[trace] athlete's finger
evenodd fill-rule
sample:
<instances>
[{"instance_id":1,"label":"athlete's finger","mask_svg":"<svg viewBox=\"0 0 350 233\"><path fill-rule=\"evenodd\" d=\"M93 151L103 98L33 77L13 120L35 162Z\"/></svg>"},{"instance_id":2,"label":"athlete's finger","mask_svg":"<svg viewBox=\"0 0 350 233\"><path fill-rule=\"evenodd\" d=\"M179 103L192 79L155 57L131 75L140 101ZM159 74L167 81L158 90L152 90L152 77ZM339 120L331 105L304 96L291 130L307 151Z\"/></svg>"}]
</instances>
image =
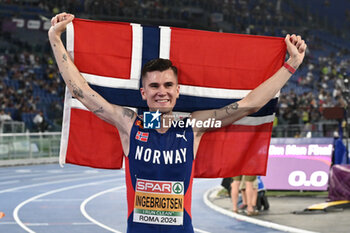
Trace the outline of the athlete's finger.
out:
<instances>
[{"instance_id":1,"label":"athlete's finger","mask_svg":"<svg viewBox=\"0 0 350 233\"><path fill-rule=\"evenodd\" d=\"M57 22L57 15L53 17L52 16L51 22L51 26L54 26Z\"/></svg>"},{"instance_id":2,"label":"athlete's finger","mask_svg":"<svg viewBox=\"0 0 350 233\"><path fill-rule=\"evenodd\" d=\"M291 43L294 45L296 45L297 41L296 35L294 34L292 34L292 36L290 38Z\"/></svg>"},{"instance_id":3,"label":"athlete's finger","mask_svg":"<svg viewBox=\"0 0 350 233\"><path fill-rule=\"evenodd\" d=\"M300 41L299 39L296 45L297 48L299 49L302 44L305 43L304 40L303 41L300 37Z\"/></svg>"},{"instance_id":4,"label":"athlete's finger","mask_svg":"<svg viewBox=\"0 0 350 233\"><path fill-rule=\"evenodd\" d=\"M286 41L287 46L291 45L291 35L289 34L287 34L285 38L285 43Z\"/></svg>"},{"instance_id":5,"label":"athlete's finger","mask_svg":"<svg viewBox=\"0 0 350 233\"><path fill-rule=\"evenodd\" d=\"M66 12L63 12L57 15L58 21L59 22L63 21L65 17L67 14Z\"/></svg>"},{"instance_id":6,"label":"athlete's finger","mask_svg":"<svg viewBox=\"0 0 350 233\"><path fill-rule=\"evenodd\" d=\"M304 41L299 48L298 51L301 53L305 52L307 47L306 43Z\"/></svg>"}]
</instances>

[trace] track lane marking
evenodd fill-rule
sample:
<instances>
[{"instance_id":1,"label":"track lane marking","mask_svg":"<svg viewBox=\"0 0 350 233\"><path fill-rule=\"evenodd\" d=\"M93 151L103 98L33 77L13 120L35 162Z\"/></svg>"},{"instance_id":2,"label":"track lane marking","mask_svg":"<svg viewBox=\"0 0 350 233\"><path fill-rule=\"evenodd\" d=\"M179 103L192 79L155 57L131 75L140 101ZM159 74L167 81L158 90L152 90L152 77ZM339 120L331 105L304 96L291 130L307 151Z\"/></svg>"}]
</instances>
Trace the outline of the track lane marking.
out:
<instances>
[{"instance_id":1,"label":"track lane marking","mask_svg":"<svg viewBox=\"0 0 350 233\"><path fill-rule=\"evenodd\" d=\"M195 233L196 232L203 233L211 233L207 231L206 231L196 228L194 228Z\"/></svg>"},{"instance_id":2,"label":"track lane marking","mask_svg":"<svg viewBox=\"0 0 350 233\"><path fill-rule=\"evenodd\" d=\"M112 228L105 225L91 217L87 212L85 208L88 202L89 202L97 197L105 194L106 193L119 190L126 187L125 185L117 187L116 187L109 189L103 191L95 194L89 197L82 202L80 206L80 210L84 217L86 218L93 223L109 231L116 233L123 233Z\"/></svg>"},{"instance_id":3,"label":"track lane marking","mask_svg":"<svg viewBox=\"0 0 350 233\"><path fill-rule=\"evenodd\" d=\"M8 181L0 182L0 185L5 185L17 183L20 181L18 180L14 180L12 181Z\"/></svg>"},{"instance_id":4,"label":"track lane marking","mask_svg":"<svg viewBox=\"0 0 350 233\"><path fill-rule=\"evenodd\" d=\"M20 178L24 178L33 177L42 176L42 174L27 174L24 176L23 174L19 175L14 175L2 174L2 177L0 177L0 180L6 180Z\"/></svg>"},{"instance_id":5,"label":"track lane marking","mask_svg":"<svg viewBox=\"0 0 350 233\"><path fill-rule=\"evenodd\" d=\"M47 182L40 183L29 185L20 186L3 190L0 191L0 194L4 193L11 192L23 189L30 188L47 185L62 183L76 181L88 179L100 178L104 178L109 177L116 176L116 174L111 174L109 175L95 176L87 177L72 179L59 180ZM120 178L118 175L116 178ZM54 178L58 178L60 177L56 177Z\"/></svg>"},{"instance_id":6,"label":"track lane marking","mask_svg":"<svg viewBox=\"0 0 350 233\"><path fill-rule=\"evenodd\" d=\"M37 181L49 179L56 178L54 179L60 178L75 177L85 177L88 175L80 173L75 173L77 174L73 174L59 175L59 177L56 173L56 175L53 175L45 177L32 178L31 180L33 181ZM93 174L91 175L95 175L97 174Z\"/></svg>"},{"instance_id":7,"label":"track lane marking","mask_svg":"<svg viewBox=\"0 0 350 233\"><path fill-rule=\"evenodd\" d=\"M72 201L80 202L85 199L81 198L73 198L69 199L59 198L48 198L44 199L45 198L41 199L37 199L32 202L74 202Z\"/></svg>"},{"instance_id":8,"label":"track lane marking","mask_svg":"<svg viewBox=\"0 0 350 233\"><path fill-rule=\"evenodd\" d=\"M30 233L36 233L26 226L28 224L24 224L20 219L18 215L20 209L25 205L33 201L42 197L46 196L60 192L78 188L86 186L98 185L110 182L115 182L115 181L124 179L125 178L121 178L117 179L111 179L103 181L96 181L88 183L75 185L65 187L57 189L52 190L38 195L32 197L22 202L18 205L16 207L13 212L13 217L19 226L26 231Z\"/></svg>"},{"instance_id":9,"label":"track lane marking","mask_svg":"<svg viewBox=\"0 0 350 233\"><path fill-rule=\"evenodd\" d=\"M32 171L30 174L26 173L25 174L10 172L12 171L4 172L0 173L0 180L3 180L15 178L24 178L40 176L47 175L51 175L52 178L54 175L65 174L65 175L70 174L80 174L83 172L75 171L66 171L63 173L51 173L47 171L42 171L36 170L38 171Z\"/></svg>"},{"instance_id":10,"label":"track lane marking","mask_svg":"<svg viewBox=\"0 0 350 233\"><path fill-rule=\"evenodd\" d=\"M14 221L15 222L0 222L0 225L14 225L18 224Z\"/></svg>"}]
</instances>

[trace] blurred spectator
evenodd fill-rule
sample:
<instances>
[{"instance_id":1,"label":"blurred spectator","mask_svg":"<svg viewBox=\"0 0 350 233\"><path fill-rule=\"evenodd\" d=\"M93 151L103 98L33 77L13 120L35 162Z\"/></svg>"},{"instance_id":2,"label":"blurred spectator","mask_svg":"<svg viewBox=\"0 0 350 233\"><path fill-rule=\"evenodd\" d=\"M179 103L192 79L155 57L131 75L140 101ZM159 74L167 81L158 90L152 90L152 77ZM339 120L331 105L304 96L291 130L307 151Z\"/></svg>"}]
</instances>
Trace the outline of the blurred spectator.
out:
<instances>
[{"instance_id":1,"label":"blurred spectator","mask_svg":"<svg viewBox=\"0 0 350 233\"><path fill-rule=\"evenodd\" d=\"M62 106L64 89L57 71L56 66L52 64L52 59L50 54L46 53L42 54L38 54L31 52L19 47L19 52L15 53L11 53L8 49L0 55L0 109L11 109L11 115L13 120L20 121L24 120L23 114L33 114L40 110L49 110L50 106L52 102ZM56 119L62 117L62 107L57 107L56 105L55 111L60 111L52 115L51 121L56 122ZM27 124L29 121L23 121ZM30 128L30 122L28 126Z\"/></svg>"},{"instance_id":2,"label":"blurred spectator","mask_svg":"<svg viewBox=\"0 0 350 233\"><path fill-rule=\"evenodd\" d=\"M42 111L41 111L37 113L33 119L33 124L34 122L37 131L41 132L45 132L47 130L48 126L48 125L45 120L44 115Z\"/></svg>"},{"instance_id":3,"label":"blurred spectator","mask_svg":"<svg viewBox=\"0 0 350 233\"><path fill-rule=\"evenodd\" d=\"M5 110L0 110L0 122L8 121L12 121L12 118L9 113L4 111Z\"/></svg>"},{"instance_id":4,"label":"blurred spectator","mask_svg":"<svg viewBox=\"0 0 350 233\"><path fill-rule=\"evenodd\" d=\"M317 15L303 14L304 11L288 1L275 0L269 1L258 0L254 1L244 0L217 0L213 1L183 0L176 1L164 0L137 0L133 1L121 0L101 0L45 1L41 0L33 1L22 1L0 0L0 3L36 7L50 15L63 11L69 11L79 17L86 18L90 16L95 19L106 19L132 21L143 21L153 24L172 24L202 29L226 31L239 33L275 36L283 36L287 33L294 33L303 35L310 46L303 64L281 92L277 109L275 125L296 124L310 124L309 127L323 119L322 110L326 107L342 107L347 108L348 104L344 94L348 89L344 83L350 70L350 47L346 39L344 43L340 40L348 30L342 30L341 37L334 37L335 33L323 34L309 28L319 28L323 25L317 25ZM10 109L12 120L22 121L24 114L33 114L40 110L44 111L47 115L49 122L60 122L62 117L62 108L64 88L51 55L48 43L41 44L37 49L26 40L11 35L15 32L4 32L0 30L0 109ZM223 16L219 22L212 22L212 14ZM350 9L344 9L344 14L348 23L350 19ZM329 0L325 5L333 6ZM0 14L0 24L2 19Z\"/></svg>"},{"instance_id":5,"label":"blurred spectator","mask_svg":"<svg viewBox=\"0 0 350 233\"><path fill-rule=\"evenodd\" d=\"M246 176L242 175L240 176L233 177L233 181L231 185L231 196L233 207L233 212L239 213L237 212L242 211L243 211L249 216L257 215L259 213L256 209L257 193L257 177L255 176ZM239 191L241 191L242 195L243 204L239 206L237 206L238 202L238 199Z\"/></svg>"}]
</instances>

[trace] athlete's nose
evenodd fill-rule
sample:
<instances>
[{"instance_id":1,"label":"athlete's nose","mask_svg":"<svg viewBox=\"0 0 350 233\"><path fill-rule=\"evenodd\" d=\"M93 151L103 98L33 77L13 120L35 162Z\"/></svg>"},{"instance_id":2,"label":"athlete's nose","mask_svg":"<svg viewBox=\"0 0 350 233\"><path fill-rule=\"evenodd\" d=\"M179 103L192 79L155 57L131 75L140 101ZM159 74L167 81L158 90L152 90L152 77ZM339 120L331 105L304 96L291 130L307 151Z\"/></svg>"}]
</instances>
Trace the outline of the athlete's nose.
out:
<instances>
[{"instance_id":1,"label":"athlete's nose","mask_svg":"<svg viewBox=\"0 0 350 233\"><path fill-rule=\"evenodd\" d=\"M162 85L161 85L158 90L157 95L162 97L165 96L166 96L166 88Z\"/></svg>"}]
</instances>

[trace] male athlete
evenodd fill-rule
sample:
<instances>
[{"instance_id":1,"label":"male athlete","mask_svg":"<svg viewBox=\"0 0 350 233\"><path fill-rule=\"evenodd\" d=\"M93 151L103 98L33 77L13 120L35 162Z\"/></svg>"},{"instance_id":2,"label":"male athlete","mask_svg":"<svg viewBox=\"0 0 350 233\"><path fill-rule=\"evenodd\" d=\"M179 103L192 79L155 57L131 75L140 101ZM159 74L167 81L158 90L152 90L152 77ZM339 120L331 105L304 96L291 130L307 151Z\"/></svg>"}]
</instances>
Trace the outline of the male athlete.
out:
<instances>
[{"instance_id":1,"label":"male athlete","mask_svg":"<svg viewBox=\"0 0 350 233\"><path fill-rule=\"evenodd\" d=\"M128 233L181 232L194 233L191 218L191 195L193 175L193 163L202 135L208 128L189 127L181 128L179 124L175 127L163 127L156 129L146 129L142 128L141 120L134 111L108 102L92 89L81 75L66 51L60 38L68 23L72 21L75 16L65 13L61 13L52 18L51 25L48 35L58 67L65 82L73 96L81 102L92 112L105 121L117 127L125 156L128 211ZM267 103L283 86L302 62L305 54L306 45L299 35L287 35L285 41L290 58L275 74L251 92L243 99L219 109L193 112L188 120L204 121L211 118L221 121L223 126L229 125L241 118L257 111ZM177 69L172 64L170 60L162 59L156 59L147 63L142 70L142 82L143 86L140 90L142 97L147 103L149 110L161 115L161 119L167 119L170 123L174 118L172 111L179 96L179 88L177 77Z\"/></svg>"}]
</instances>

